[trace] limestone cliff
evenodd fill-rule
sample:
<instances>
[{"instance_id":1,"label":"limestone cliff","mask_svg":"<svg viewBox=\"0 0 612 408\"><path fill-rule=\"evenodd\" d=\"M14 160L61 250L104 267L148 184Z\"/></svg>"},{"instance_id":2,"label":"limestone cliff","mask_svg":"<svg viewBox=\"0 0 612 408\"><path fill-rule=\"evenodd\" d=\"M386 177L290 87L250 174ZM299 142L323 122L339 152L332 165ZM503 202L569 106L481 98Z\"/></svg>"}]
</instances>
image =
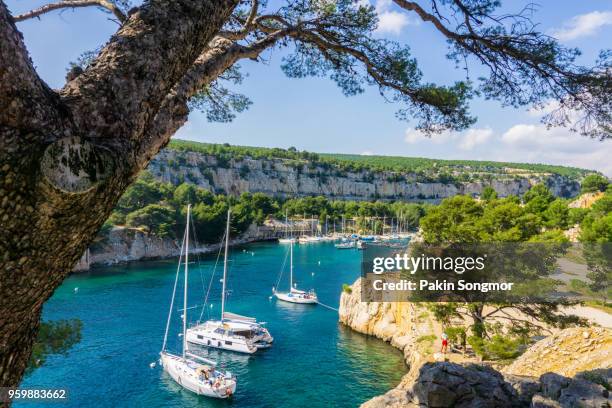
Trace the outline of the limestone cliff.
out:
<instances>
[{"instance_id":1,"label":"limestone cliff","mask_svg":"<svg viewBox=\"0 0 612 408\"><path fill-rule=\"evenodd\" d=\"M489 367L472 363L455 353L450 354L447 362L434 362L436 344L434 339L439 338L441 329L428 314L426 309L411 303L361 302L361 281L358 280L341 294L339 317L340 322L359 332L377 337L389 342L403 351L409 371L395 388L362 404L362 408L475 407L611 407L612 403L609 393L612 379L612 330L598 327L565 329L535 344L510 366L499 372Z\"/></svg>"},{"instance_id":2,"label":"limestone cliff","mask_svg":"<svg viewBox=\"0 0 612 408\"><path fill-rule=\"evenodd\" d=\"M302 196L323 195L330 198L354 200L385 199L425 200L435 201L458 194L479 195L485 186L492 186L500 196L521 195L536 183L545 182L556 196L572 197L578 194L580 186L577 182L566 177L555 174L510 172L497 174L487 174L488 181L475 181L444 184L439 182L423 182L416 174L385 171L377 171L345 172L331 166L299 163L284 159L256 159L245 157L227 160L220 160L215 156L189 151L179 151L171 149L165 149L154 158L147 169L156 177L164 181L176 184L185 180L215 192L236 195L246 192L260 192L274 196Z\"/></svg>"},{"instance_id":3,"label":"limestone cliff","mask_svg":"<svg viewBox=\"0 0 612 408\"><path fill-rule=\"evenodd\" d=\"M91 265L110 265L141 260L161 259L179 256L181 243L171 238L161 238L136 228L114 227L111 231L98 237L76 267L75 271L87 270ZM267 238L256 225L251 225L246 232L236 239L231 240L231 245L237 245ZM208 253L218 251L220 244L200 245L190 251L193 253Z\"/></svg>"}]
</instances>

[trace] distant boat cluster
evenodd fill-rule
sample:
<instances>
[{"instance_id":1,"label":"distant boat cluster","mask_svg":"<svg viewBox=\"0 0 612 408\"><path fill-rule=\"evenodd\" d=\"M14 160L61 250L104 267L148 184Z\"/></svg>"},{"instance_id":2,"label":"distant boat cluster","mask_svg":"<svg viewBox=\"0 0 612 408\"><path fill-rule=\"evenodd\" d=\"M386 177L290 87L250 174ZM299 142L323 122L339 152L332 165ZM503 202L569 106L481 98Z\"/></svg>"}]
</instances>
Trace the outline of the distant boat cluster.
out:
<instances>
[{"instance_id":1,"label":"distant boat cluster","mask_svg":"<svg viewBox=\"0 0 612 408\"><path fill-rule=\"evenodd\" d=\"M338 249L364 249L368 243L373 244L379 244L392 245L401 243L412 238L413 233L402 230L402 224L398 222L394 224L391 218L391 226L387 228L390 232L374 235L363 235L355 233L349 233L345 232L346 220L342 218L341 231L336 232L334 222L334 231L329 234L327 221L325 227L326 234L317 234L311 222L310 234L304 234L304 231L300 231L301 235L293 236L293 231L289 229L289 223L287 215L285 215L285 228L284 237L278 239L279 243L284 244L307 244L325 242L337 242L334 246ZM383 226L385 221L383 217ZM306 220L304 215L304 221Z\"/></svg>"}]
</instances>

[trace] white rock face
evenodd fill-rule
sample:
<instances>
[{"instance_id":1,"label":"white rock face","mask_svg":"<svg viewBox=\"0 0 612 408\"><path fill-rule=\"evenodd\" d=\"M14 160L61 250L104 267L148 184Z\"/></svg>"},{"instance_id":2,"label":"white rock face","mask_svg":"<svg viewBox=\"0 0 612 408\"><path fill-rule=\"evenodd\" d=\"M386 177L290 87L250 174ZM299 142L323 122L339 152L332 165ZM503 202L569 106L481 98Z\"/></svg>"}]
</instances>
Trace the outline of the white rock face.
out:
<instances>
[{"instance_id":1,"label":"white rock face","mask_svg":"<svg viewBox=\"0 0 612 408\"><path fill-rule=\"evenodd\" d=\"M92 265L110 265L141 260L178 257L180 253L180 242L170 238L161 238L134 228L116 227L110 231L106 237L102 237L90 247L89 256L89 263L80 262L75 271L87 270ZM252 224L243 235L229 242L232 246L267 238L257 226ZM220 243L210 245L199 245L191 250L190 253L209 253L219 250Z\"/></svg>"},{"instance_id":2,"label":"white rock face","mask_svg":"<svg viewBox=\"0 0 612 408\"><path fill-rule=\"evenodd\" d=\"M484 187L492 186L501 197L512 195L521 195L533 185L544 181L555 195L565 197L573 197L579 193L579 183L558 175L535 175L501 174L495 177L489 182L482 181L447 184L436 182L425 183L417 181L417 176L412 173L376 172L364 171L359 173L343 172L336 168L311 167L280 159L261 160L249 158L233 159L226 163L219 163L215 157L199 153L166 149L159 153L151 162L148 169L154 176L164 181L177 184L183 181L188 181L214 192L238 195L244 192L259 192L274 196L310 196L323 195L329 198L350 200L393 199L436 201L459 194L480 195Z\"/></svg>"}]
</instances>

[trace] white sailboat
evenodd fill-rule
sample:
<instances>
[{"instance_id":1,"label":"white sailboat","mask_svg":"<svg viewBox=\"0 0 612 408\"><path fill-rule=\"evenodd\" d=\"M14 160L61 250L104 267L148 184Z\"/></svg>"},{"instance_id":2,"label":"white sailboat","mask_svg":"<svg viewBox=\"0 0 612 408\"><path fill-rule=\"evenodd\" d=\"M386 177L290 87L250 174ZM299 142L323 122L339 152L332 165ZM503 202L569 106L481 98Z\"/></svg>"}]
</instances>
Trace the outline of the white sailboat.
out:
<instances>
[{"instance_id":1,"label":"white sailboat","mask_svg":"<svg viewBox=\"0 0 612 408\"><path fill-rule=\"evenodd\" d=\"M184 267L184 295L182 320L183 324L182 337L182 354L178 355L168 352L166 348L170 323L180 270L181 259L179 259L170 309L167 322L162 349L160 353L160 363L165 371L177 383L184 388L197 394L215 398L227 398L235 393L237 384L236 378L229 372L223 372L216 369L216 362L188 352L186 338L187 316L188 269L190 210L190 204L187 209L187 220L181 253L183 249L185 258Z\"/></svg>"},{"instance_id":2,"label":"white sailboat","mask_svg":"<svg viewBox=\"0 0 612 408\"><path fill-rule=\"evenodd\" d=\"M289 232L288 215L286 211L285 216L285 235L283 238L279 238L279 243L284 244L292 243L296 241L295 237L290 236Z\"/></svg>"},{"instance_id":3,"label":"white sailboat","mask_svg":"<svg viewBox=\"0 0 612 408\"><path fill-rule=\"evenodd\" d=\"M290 245L290 288L289 292L279 292L274 289L273 291L276 298L280 300L292 303L311 304L318 304L318 299L316 294L312 288L309 292L299 290L294 286L293 281L293 242Z\"/></svg>"},{"instance_id":4,"label":"white sailboat","mask_svg":"<svg viewBox=\"0 0 612 408\"><path fill-rule=\"evenodd\" d=\"M202 346L222 349L249 354L255 353L259 349L270 347L273 341L272 337L262 323L258 323L255 318L243 316L225 311L225 305L228 257L230 219L230 211L228 211L225 246L224 264L222 284L221 305L221 316L220 320L216 320L212 319L187 329L185 341Z\"/></svg>"}]
</instances>

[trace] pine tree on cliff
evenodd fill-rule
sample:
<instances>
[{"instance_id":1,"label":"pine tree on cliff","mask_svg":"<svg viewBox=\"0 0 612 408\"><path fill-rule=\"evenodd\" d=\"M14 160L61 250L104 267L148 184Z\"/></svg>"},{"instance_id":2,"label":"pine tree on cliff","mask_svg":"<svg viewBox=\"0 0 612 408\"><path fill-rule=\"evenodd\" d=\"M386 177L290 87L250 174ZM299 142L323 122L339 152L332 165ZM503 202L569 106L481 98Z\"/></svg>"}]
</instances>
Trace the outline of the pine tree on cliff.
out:
<instances>
[{"instance_id":1,"label":"pine tree on cliff","mask_svg":"<svg viewBox=\"0 0 612 408\"><path fill-rule=\"evenodd\" d=\"M400 117L417 119L424 133L463 129L474 123L466 104L474 93L468 80L444 87L422 82L422 75L406 47L371 35L378 22L374 9L348 1L296 0L270 11L256 0L249 3L236 0L149 0L132 9L126 0L59 0L14 17L0 0L0 387L17 385L25 370L37 332L42 305L71 270L129 184L186 121L190 106L204 108L213 120L231 120L233 110L244 109L245 99L228 91L222 83L241 79L235 64L242 59L258 60L267 48L292 46L293 53L284 60L283 69L291 78L309 75L328 76L336 81L346 95L361 93L366 85L376 86L387 99L401 104ZM595 137L610 136L609 55L604 53L596 68L585 68L574 65L577 50L563 48L553 39L538 32L524 12L499 17L494 14L498 2L493 0L412 2L395 0L395 4L430 24L450 42L452 60L474 59L488 69L489 75L482 81L480 92L505 104L541 106L550 99L559 101L559 109L546 118L552 125L570 125L573 109L582 113L574 125L579 132ZM90 6L108 12L120 27L99 52L90 55L83 67L72 68L62 89L50 89L37 74L15 23L57 10Z\"/></svg>"}]
</instances>

